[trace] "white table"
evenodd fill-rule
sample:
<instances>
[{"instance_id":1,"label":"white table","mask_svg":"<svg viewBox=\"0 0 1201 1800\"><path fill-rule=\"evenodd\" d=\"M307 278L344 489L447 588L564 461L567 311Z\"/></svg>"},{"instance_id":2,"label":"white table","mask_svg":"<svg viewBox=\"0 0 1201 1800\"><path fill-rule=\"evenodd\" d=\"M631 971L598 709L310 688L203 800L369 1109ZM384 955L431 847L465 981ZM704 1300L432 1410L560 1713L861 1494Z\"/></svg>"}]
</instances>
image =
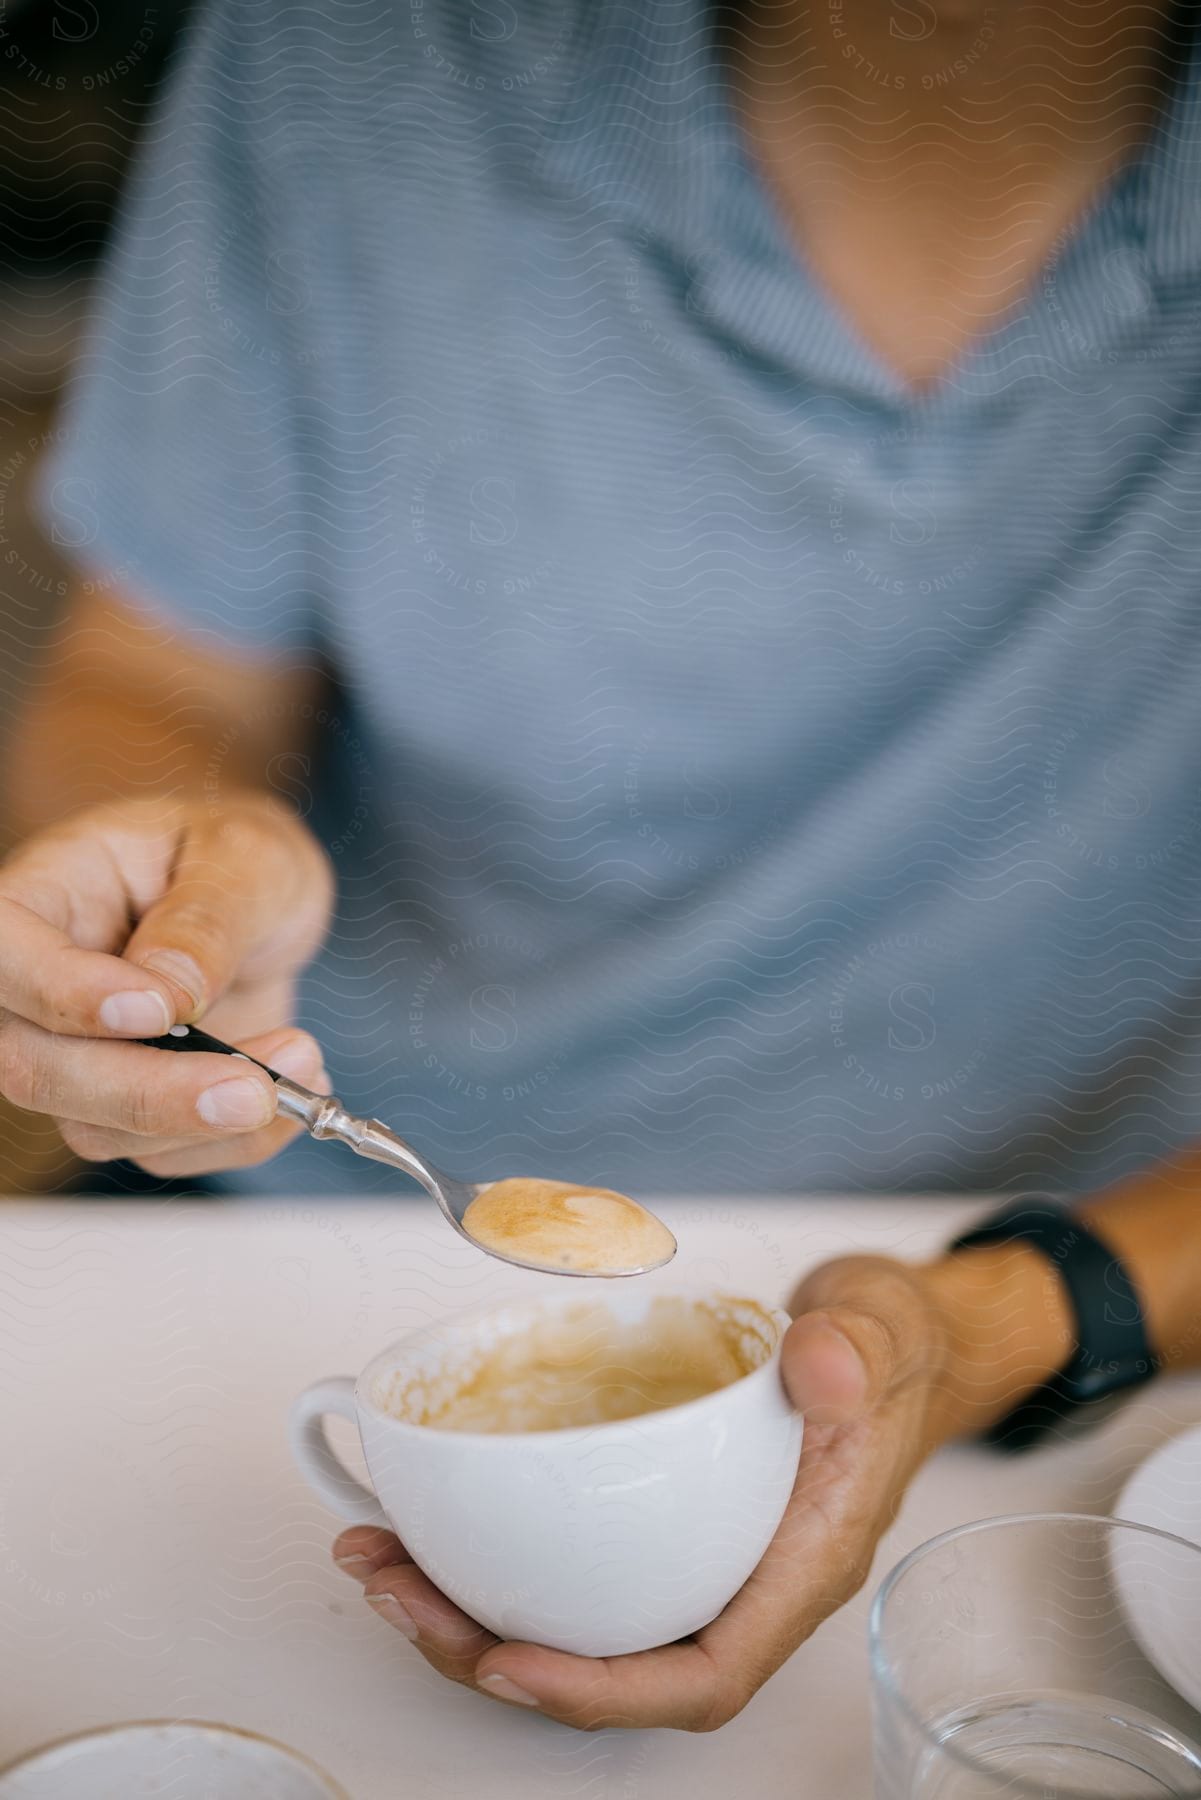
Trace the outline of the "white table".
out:
<instances>
[{"instance_id":1,"label":"white table","mask_svg":"<svg viewBox=\"0 0 1201 1800\"><path fill-rule=\"evenodd\" d=\"M282 1424L292 1394L323 1373L355 1371L377 1347L436 1315L543 1283L480 1257L443 1227L430 1204L407 1196L387 1206L322 1203L152 1205L103 1201L0 1205L0 1763L44 1739L115 1719L179 1715L225 1720L287 1740L326 1765L359 1800L479 1796L567 1800L865 1800L871 1790L865 1613L874 1581L921 1539L972 1517L1045 1508L1107 1511L1131 1468L1168 1434L1201 1418L1201 1378L1178 1381L1141 1396L1089 1439L1010 1462L971 1447L955 1447L926 1467L879 1552L870 1590L821 1629L735 1723L707 1738L671 1732L582 1735L447 1685L371 1613L327 1557L334 1524L291 1467ZM682 1247L673 1275L781 1299L805 1267L852 1247L921 1255L946 1238L978 1205L909 1199L743 1200L664 1204Z\"/></svg>"}]
</instances>

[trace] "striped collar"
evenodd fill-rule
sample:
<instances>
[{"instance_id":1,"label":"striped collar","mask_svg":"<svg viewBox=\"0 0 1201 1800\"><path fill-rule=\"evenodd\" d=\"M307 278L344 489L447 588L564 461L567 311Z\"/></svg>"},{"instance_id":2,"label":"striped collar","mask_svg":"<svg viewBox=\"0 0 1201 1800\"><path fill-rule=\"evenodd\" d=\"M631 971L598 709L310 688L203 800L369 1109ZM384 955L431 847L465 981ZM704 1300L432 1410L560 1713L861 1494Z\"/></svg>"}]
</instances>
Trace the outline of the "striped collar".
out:
<instances>
[{"instance_id":1,"label":"striped collar","mask_svg":"<svg viewBox=\"0 0 1201 1800\"><path fill-rule=\"evenodd\" d=\"M540 174L557 186L564 185L655 239L688 269L696 309L762 352L888 405L912 402L912 390L881 363L802 271L763 182L757 181L731 98L716 39L716 7L704 0L581 0L576 49L561 106L548 125L539 160ZM1180 0L1164 37L1169 68L1164 102L1147 144L1120 172L1070 238L1077 279L1094 280L1097 254L1109 254L1118 242L1139 255L1150 279L1175 280L1201 270L1201 0ZM1026 373L1040 369L1036 276L1028 303L968 352L942 385L978 398L1013 384L1017 341ZM1063 366L1063 332L1051 344L1057 368Z\"/></svg>"},{"instance_id":2,"label":"striped collar","mask_svg":"<svg viewBox=\"0 0 1201 1800\"><path fill-rule=\"evenodd\" d=\"M547 134L539 161L540 172L577 189L636 226L648 228L661 240L691 254L706 237L722 198L726 166L739 154L740 138L718 52L712 7L700 0L581 0L575 53L562 108Z\"/></svg>"},{"instance_id":3,"label":"striped collar","mask_svg":"<svg viewBox=\"0 0 1201 1800\"><path fill-rule=\"evenodd\" d=\"M1201 0L1181 0L1165 33L1165 53L1170 62L1167 92L1141 162L1144 179L1142 218L1144 247L1152 270L1170 277L1201 271Z\"/></svg>"}]
</instances>

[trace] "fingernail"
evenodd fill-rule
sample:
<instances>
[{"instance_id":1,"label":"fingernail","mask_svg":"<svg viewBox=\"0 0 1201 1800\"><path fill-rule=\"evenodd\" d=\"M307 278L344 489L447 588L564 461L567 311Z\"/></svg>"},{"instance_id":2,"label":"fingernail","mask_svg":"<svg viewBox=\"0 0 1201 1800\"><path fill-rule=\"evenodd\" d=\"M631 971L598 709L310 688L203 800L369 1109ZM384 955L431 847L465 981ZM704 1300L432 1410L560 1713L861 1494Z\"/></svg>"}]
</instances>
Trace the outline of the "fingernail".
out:
<instances>
[{"instance_id":1,"label":"fingernail","mask_svg":"<svg viewBox=\"0 0 1201 1800\"><path fill-rule=\"evenodd\" d=\"M369 1603L376 1612L403 1635L409 1642L415 1642L419 1634L419 1628L403 1604L391 1592L365 1596Z\"/></svg>"},{"instance_id":2,"label":"fingernail","mask_svg":"<svg viewBox=\"0 0 1201 1800\"><path fill-rule=\"evenodd\" d=\"M822 1318L813 1322L832 1339L841 1344L850 1354L859 1368L864 1368L862 1354L857 1346L844 1330L828 1319Z\"/></svg>"},{"instance_id":3,"label":"fingernail","mask_svg":"<svg viewBox=\"0 0 1201 1800\"><path fill-rule=\"evenodd\" d=\"M191 957L182 952L171 949L153 950L140 959L140 966L152 969L183 989L196 1008L202 1004L205 994L205 979L199 967Z\"/></svg>"},{"instance_id":4,"label":"fingernail","mask_svg":"<svg viewBox=\"0 0 1201 1800\"><path fill-rule=\"evenodd\" d=\"M358 1555L353 1554L343 1557L335 1558L336 1566L353 1579L364 1580L371 1574L375 1572L374 1566L368 1559Z\"/></svg>"},{"instance_id":5,"label":"fingernail","mask_svg":"<svg viewBox=\"0 0 1201 1800\"><path fill-rule=\"evenodd\" d=\"M496 1673L481 1678L479 1686L496 1697L523 1706L537 1706L541 1703L537 1698L502 1674Z\"/></svg>"},{"instance_id":6,"label":"fingernail","mask_svg":"<svg viewBox=\"0 0 1201 1800\"><path fill-rule=\"evenodd\" d=\"M289 1039L266 1059L272 1067L294 1079L308 1079L312 1081L319 1079L322 1072L322 1058L320 1050L310 1038L296 1037Z\"/></svg>"},{"instance_id":7,"label":"fingernail","mask_svg":"<svg viewBox=\"0 0 1201 1800\"><path fill-rule=\"evenodd\" d=\"M273 1096L252 1078L225 1080L202 1092L197 1102L197 1111L207 1124L223 1129L248 1130L265 1126L275 1115Z\"/></svg>"},{"instance_id":8,"label":"fingernail","mask_svg":"<svg viewBox=\"0 0 1201 1800\"><path fill-rule=\"evenodd\" d=\"M152 990L122 992L108 996L101 1004L99 1011L100 1022L106 1029L143 1037L161 1036L167 1032L174 1022L174 1016L164 996Z\"/></svg>"}]
</instances>

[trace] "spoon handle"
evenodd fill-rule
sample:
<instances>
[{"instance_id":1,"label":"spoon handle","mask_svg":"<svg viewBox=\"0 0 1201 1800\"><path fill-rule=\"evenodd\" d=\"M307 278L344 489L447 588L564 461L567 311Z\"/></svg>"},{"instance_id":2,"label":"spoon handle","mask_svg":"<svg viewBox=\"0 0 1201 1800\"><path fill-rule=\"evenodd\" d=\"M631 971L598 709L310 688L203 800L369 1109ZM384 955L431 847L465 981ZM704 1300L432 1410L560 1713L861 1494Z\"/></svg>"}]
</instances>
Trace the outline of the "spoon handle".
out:
<instances>
[{"instance_id":1,"label":"spoon handle","mask_svg":"<svg viewBox=\"0 0 1201 1800\"><path fill-rule=\"evenodd\" d=\"M171 1027L166 1035L140 1041L149 1047L165 1050L225 1055L253 1063L270 1075L277 1089L279 1111L303 1123L311 1130L319 1123L322 1110L330 1107L328 1099L309 1090L244 1052L212 1036L193 1025L179 1024Z\"/></svg>"},{"instance_id":2,"label":"spoon handle","mask_svg":"<svg viewBox=\"0 0 1201 1800\"><path fill-rule=\"evenodd\" d=\"M338 1098L314 1093L253 1057L191 1025L175 1025L163 1036L139 1041L151 1048L225 1055L253 1063L270 1075L277 1089L278 1111L302 1123L315 1140L336 1140L359 1155L403 1170L438 1198L438 1184L429 1167L408 1144L379 1121L350 1114Z\"/></svg>"}]
</instances>

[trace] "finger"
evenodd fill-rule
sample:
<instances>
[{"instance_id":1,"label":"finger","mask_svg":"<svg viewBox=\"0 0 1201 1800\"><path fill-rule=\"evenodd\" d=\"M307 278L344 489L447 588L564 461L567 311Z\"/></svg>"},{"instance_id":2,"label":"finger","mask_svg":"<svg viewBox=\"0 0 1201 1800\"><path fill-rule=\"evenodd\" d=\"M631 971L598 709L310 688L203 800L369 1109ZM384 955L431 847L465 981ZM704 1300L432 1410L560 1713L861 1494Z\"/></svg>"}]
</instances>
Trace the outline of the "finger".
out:
<instances>
[{"instance_id":1,"label":"finger","mask_svg":"<svg viewBox=\"0 0 1201 1800\"><path fill-rule=\"evenodd\" d=\"M54 1121L66 1146L87 1163L134 1161L151 1173L162 1172L151 1164L173 1162L169 1174L194 1173L246 1166L263 1161L289 1144L304 1127L290 1119L279 1118L260 1131L239 1132L226 1139L152 1138L125 1131L105 1129L62 1118Z\"/></svg>"},{"instance_id":2,"label":"finger","mask_svg":"<svg viewBox=\"0 0 1201 1800\"><path fill-rule=\"evenodd\" d=\"M499 1640L442 1593L413 1563L388 1567L372 1575L366 1583L365 1598L379 1616L417 1646L426 1659L447 1678L462 1683L472 1683L479 1657Z\"/></svg>"},{"instance_id":3,"label":"finger","mask_svg":"<svg viewBox=\"0 0 1201 1800\"><path fill-rule=\"evenodd\" d=\"M896 1488L898 1458L892 1426L877 1428L866 1416L878 1399L898 1391L928 1359L929 1330L923 1303L900 1264L863 1257L828 1266L803 1287L794 1304L816 1308L791 1326L784 1347L784 1376L797 1403L852 1416L852 1423L822 1425L810 1418L795 1488L780 1526L757 1569L725 1610L691 1642L633 1656L591 1661L532 1645L504 1643L482 1657L476 1672L476 1685L516 1704L535 1705L559 1721L582 1728L663 1726L704 1731L725 1724L813 1630L863 1584Z\"/></svg>"},{"instance_id":4,"label":"finger","mask_svg":"<svg viewBox=\"0 0 1201 1800\"><path fill-rule=\"evenodd\" d=\"M333 1544L332 1553L336 1565L353 1579L365 1581L380 1569L411 1560L399 1538L393 1533L382 1528L367 1526L354 1526L341 1533Z\"/></svg>"},{"instance_id":5,"label":"finger","mask_svg":"<svg viewBox=\"0 0 1201 1800\"><path fill-rule=\"evenodd\" d=\"M841 1422L861 1415L873 1390L873 1377L860 1345L848 1335L844 1323L823 1312L805 1314L790 1327L782 1352L781 1369L791 1399L808 1422L824 1424ZM878 1360L875 1382L886 1384L891 1377L891 1366L883 1355ZM869 1328L860 1323L858 1333L860 1341Z\"/></svg>"},{"instance_id":6,"label":"finger","mask_svg":"<svg viewBox=\"0 0 1201 1800\"><path fill-rule=\"evenodd\" d=\"M146 1154L132 1154L127 1158L153 1177L164 1180L183 1179L259 1167L275 1158L301 1135L303 1128L278 1122L262 1132L239 1134L227 1143L215 1143L205 1148L199 1147Z\"/></svg>"},{"instance_id":7,"label":"finger","mask_svg":"<svg viewBox=\"0 0 1201 1800\"><path fill-rule=\"evenodd\" d=\"M864 1584L895 1483L890 1435L864 1422L840 1429L815 1427L808 1432L795 1487L781 1524L758 1567L726 1608L691 1641L636 1655L592 1661L533 1645L505 1643L482 1658L475 1674L478 1687L517 1704L535 1705L553 1718L582 1729L663 1727L706 1732L727 1723L812 1632Z\"/></svg>"},{"instance_id":8,"label":"finger","mask_svg":"<svg viewBox=\"0 0 1201 1800\"><path fill-rule=\"evenodd\" d=\"M598 1660L588 1659L530 1644L502 1642L442 1593L415 1565L384 1567L366 1581L366 1598L380 1616L412 1642L441 1674L505 1702L539 1709L563 1723L590 1730L608 1726L664 1725L693 1730L710 1728L724 1702L729 1705L722 1718L733 1716L745 1697L700 1645L692 1641L639 1655Z\"/></svg>"},{"instance_id":9,"label":"finger","mask_svg":"<svg viewBox=\"0 0 1201 1800\"><path fill-rule=\"evenodd\" d=\"M125 1037L162 1035L176 1020L176 998L170 986L151 971L141 971L101 951L77 947L58 924L42 916L14 894L8 880L0 882L0 1006L48 1031L85 1037Z\"/></svg>"},{"instance_id":10,"label":"finger","mask_svg":"<svg viewBox=\"0 0 1201 1800\"><path fill-rule=\"evenodd\" d=\"M128 1160L159 1179L174 1179L257 1167L271 1160L304 1132L304 1125L287 1117L278 1117L262 1130L236 1133L227 1138L154 1140L123 1132L107 1132L83 1125L59 1124L65 1143L88 1161ZM255 1046L254 1054L287 1076L320 1094L332 1093L332 1083L322 1064L319 1047L305 1034L294 1033L275 1050L265 1043Z\"/></svg>"},{"instance_id":11,"label":"finger","mask_svg":"<svg viewBox=\"0 0 1201 1800\"><path fill-rule=\"evenodd\" d=\"M6 1018L0 1026L0 1093L22 1109L134 1134L144 1140L220 1139L227 1135L264 1129L276 1116L276 1089L268 1073L253 1064L214 1054L179 1055L145 1046L55 1036L19 1019Z\"/></svg>"},{"instance_id":12,"label":"finger","mask_svg":"<svg viewBox=\"0 0 1201 1800\"><path fill-rule=\"evenodd\" d=\"M475 1674L478 1687L517 1704L534 1705L560 1722L584 1729L665 1727L705 1732L727 1724L816 1627L860 1587L869 1569L876 1536L876 1505L860 1499L883 1483L876 1457L859 1444L834 1446L834 1434L814 1430L786 1516L759 1566L718 1618L689 1641L640 1654L592 1661L534 1645L505 1643L482 1658Z\"/></svg>"},{"instance_id":13,"label":"finger","mask_svg":"<svg viewBox=\"0 0 1201 1800\"><path fill-rule=\"evenodd\" d=\"M56 1122L65 1145L86 1161L100 1163L115 1160L133 1160L150 1173L174 1176L251 1166L271 1158L305 1128L289 1118L278 1118L263 1130L239 1134L227 1142L198 1141L195 1136L155 1138L125 1130L104 1128L61 1117ZM260 1060L271 1064L278 1072L321 1093L331 1091L319 1045L307 1034L293 1030L275 1031L255 1040L247 1040L245 1047Z\"/></svg>"},{"instance_id":14,"label":"finger","mask_svg":"<svg viewBox=\"0 0 1201 1800\"><path fill-rule=\"evenodd\" d=\"M831 1532L822 1507L806 1489L806 1472L802 1466L786 1514L757 1570L715 1621L687 1641L632 1655L592 1660L530 1644L506 1643L481 1659L475 1679L482 1690L519 1704L534 1704L556 1720L582 1729L663 1727L702 1732L716 1729L737 1715L761 1684L850 1592L845 1576L831 1567ZM810 1487L823 1486L822 1475L809 1475Z\"/></svg>"},{"instance_id":15,"label":"finger","mask_svg":"<svg viewBox=\"0 0 1201 1800\"><path fill-rule=\"evenodd\" d=\"M582 1729L663 1727L695 1731L708 1730L734 1716L745 1699L740 1686L726 1675L700 1642L690 1640L647 1652L604 1659L589 1659L531 1644L506 1642L487 1652L478 1660L474 1680L480 1691L515 1705L534 1707L558 1721Z\"/></svg>"},{"instance_id":16,"label":"finger","mask_svg":"<svg viewBox=\"0 0 1201 1800\"><path fill-rule=\"evenodd\" d=\"M297 1008L296 981L291 977L247 984L237 978L205 1016L205 1029L224 1042L243 1045L277 1024L279 1020L293 1018Z\"/></svg>"},{"instance_id":17,"label":"finger","mask_svg":"<svg viewBox=\"0 0 1201 1800\"><path fill-rule=\"evenodd\" d=\"M864 1586L881 1533L888 1526L919 1453L923 1382L938 1348L926 1300L906 1268L888 1259L864 1257L829 1263L803 1284L791 1304L804 1309L784 1338L782 1368L790 1394L805 1416L805 1438L794 1490L777 1533L745 1586L698 1638L733 1684L753 1692L829 1616Z\"/></svg>"},{"instance_id":18,"label":"finger","mask_svg":"<svg viewBox=\"0 0 1201 1800\"><path fill-rule=\"evenodd\" d=\"M809 1423L835 1426L863 1416L900 1387L931 1371L939 1351L933 1339L931 1310L903 1265L882 1257L851 1257L827 1264L801 1285L791 1305L798 1315L786 1334L781 1353L781 1373L793 1403Z\"/></svg>"},{"instance_id":19,"label":"finger","mask_svg":"<svg viewBox=\"0 0 1201 1800\"><path fill-rule=\"evenodd\" d=\"M99 1144L88 1137L90 1127L59 1126L63 1141L87 1163L130 1162L158 1179L169 1180L253 1168L270 1161L294 1141L304 1128L288 1120L279 1120L260 1132L238 1133L227 1141L147 1142L131 1135L98 1133Z\"/></svg>"},{"instance_id":20,"label":"finger","mask_svg":"<svg viewBox=\"0 0 1201 1800\"><path fill-rule=\"evenodd\" d=\"M831 1615L860 1590L870 1571L878 1536L888 1521L895 1493L895 1471L890 1428L881 1431L872 1421L860 1421L845 1427L808 1427L794 1491L775 1537L748 1581L699 1638L745 1701Z\"/></svg>"},{"instance_id":21,"label":"finger","mask_svg":"<svg viewBox=\"0 0 1201 1800\"><path fill-rule=\"evenodd\" d=\"M260 805L249 799L234 813L210 819L193 819L187 826L167 892L145 912L125 948L125 961L151 971L172 985L182 1020L197 1019L238 974L251 981L266 970L278 974L281 961L294 969L307 960L319 943L328 914L331 880L326 862L317 842L265 798Z\"/></svg>"}]
</instances>

